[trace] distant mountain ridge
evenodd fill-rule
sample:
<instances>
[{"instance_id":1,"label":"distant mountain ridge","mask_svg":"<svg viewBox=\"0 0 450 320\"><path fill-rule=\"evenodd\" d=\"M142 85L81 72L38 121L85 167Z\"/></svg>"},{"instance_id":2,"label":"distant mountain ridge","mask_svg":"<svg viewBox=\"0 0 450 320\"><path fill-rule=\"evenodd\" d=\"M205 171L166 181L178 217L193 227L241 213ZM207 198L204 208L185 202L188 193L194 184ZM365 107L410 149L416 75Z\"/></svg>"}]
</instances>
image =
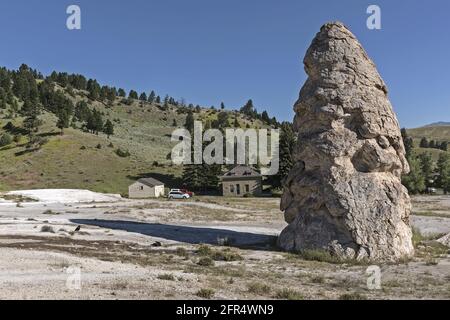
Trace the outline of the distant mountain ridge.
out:
<instances>
[{"instance_id":1,"label":"distant mountain ridge","mask_svg":"<svg viewBox=\"0 0 450 320\"><path fill-rule=\"evenodd\" d=\"M450 126L450 122L447 122L442 121L438 122L432 123L428 125L423 126L426 127L430 127L445 126Z\"/></svg>"}]
</instances>

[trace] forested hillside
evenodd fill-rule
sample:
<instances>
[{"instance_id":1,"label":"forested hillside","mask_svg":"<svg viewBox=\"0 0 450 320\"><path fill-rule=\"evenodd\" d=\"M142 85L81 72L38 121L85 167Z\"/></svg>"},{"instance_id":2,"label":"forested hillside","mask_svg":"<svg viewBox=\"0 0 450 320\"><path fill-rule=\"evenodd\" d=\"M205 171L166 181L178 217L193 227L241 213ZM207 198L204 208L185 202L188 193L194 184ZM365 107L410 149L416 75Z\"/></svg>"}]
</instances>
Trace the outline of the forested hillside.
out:
<instances>
[{"instance_id":1,"label":"forested hillside","mask_svg":"<svg viewBox=\"0 0 450 320\"><path fill-rule=\"evenodd\" d=\"M279 127L280 123L265 112L259 113L250 99L241 109L229 110L223 102L220 106L203 107L167 96L162 97L153 91L139 93L134 90L127 92L123 89L99 84L95 79L87 79L82 75L54 72L46 78L38 71L23 65L16 71L0 68L0 190L40 188L87 188L95 191L125 193L130 182L139 177L151 175L168 183L181 183L186 168L173 166L169 157L173 145L170 140L172 131L178 127L185 126L187 120L201 120L206 127L217 128L231 127L250 128Z\"/></svg>"}]
</instances>

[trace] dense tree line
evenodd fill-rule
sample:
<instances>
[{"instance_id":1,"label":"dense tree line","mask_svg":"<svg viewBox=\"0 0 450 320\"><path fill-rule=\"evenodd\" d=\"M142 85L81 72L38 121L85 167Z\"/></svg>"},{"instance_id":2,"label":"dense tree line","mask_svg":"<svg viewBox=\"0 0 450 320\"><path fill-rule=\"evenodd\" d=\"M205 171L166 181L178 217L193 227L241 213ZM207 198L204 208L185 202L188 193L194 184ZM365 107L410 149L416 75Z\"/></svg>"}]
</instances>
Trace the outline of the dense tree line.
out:
<instances>
[{"instance_id":1,"label":"dense tree line","mask_svg":"<svg viewBox=\"0 0 450 320\"><path fill-rule=\"evenodd\" d=\"M441 188L446 193L450 192L450 157L449 153L445 152L440 153L438 161L435 163L432 158L431 154L428 152L417 154L412 150L414 146L411 138L407 135L406 130L402 129L402 135L404 142L408 161L410 165L410 173L403 177L402 181L411 194L425 193L430 188Z\"/></svg>"},{"instance_id":2,"label":"dense tree line","mask_svg":"<svg viewBox=\"0 0 450 320\"><path fill-rule=\"evenodd\" d=\"M446 141L441 142L433 140L428 141L428 139L424 137L424 138L421 139L420 143L420 147L423 148L440 149L438 150L448 151L448 142Z\"/></svg>"}]
</instances>

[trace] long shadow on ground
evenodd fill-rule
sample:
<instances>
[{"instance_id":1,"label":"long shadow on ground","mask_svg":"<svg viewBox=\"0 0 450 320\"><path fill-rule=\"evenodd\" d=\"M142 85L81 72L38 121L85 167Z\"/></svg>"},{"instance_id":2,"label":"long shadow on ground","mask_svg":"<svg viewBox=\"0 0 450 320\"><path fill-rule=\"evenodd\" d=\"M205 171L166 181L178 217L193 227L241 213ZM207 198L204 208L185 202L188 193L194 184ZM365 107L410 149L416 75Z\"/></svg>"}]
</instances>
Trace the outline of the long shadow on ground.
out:
<instances>
[{"instance_id":1,"label":"long shadow on ground","mask_svg":"<svg viewBox=\"0 0 450 320\"><path fill-rule=\"evenodd\" d=\"M253 248L273 250L276 242L276 237L269 235L249 233L222 229L182 226L171 225L151 223L144 223L128 221L102 220L92 219L72 219L71 222L80 225L87 225L116 230L121 230L129 232L138 233L149 236L163 239L192 244L205 244L218 245L222 239L227 239L227 245L239 248Z\"/></svg>"}]
</instances>

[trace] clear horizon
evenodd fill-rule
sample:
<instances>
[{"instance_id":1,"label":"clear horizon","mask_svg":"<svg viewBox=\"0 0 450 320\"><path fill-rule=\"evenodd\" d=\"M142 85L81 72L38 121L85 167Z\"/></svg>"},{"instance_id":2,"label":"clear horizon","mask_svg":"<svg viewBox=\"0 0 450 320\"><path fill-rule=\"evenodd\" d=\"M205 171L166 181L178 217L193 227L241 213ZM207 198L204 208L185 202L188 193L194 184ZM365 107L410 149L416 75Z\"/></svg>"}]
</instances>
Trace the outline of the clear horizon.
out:
<instances>
[{"instance_id":1,"label":"clear horizon","mask_svg":"<svg viewBox=\"0 0 450 320\"><path fill-rule=\"evenodd\" d=\"M161 96L168 94L177 99L183 98L189 103L219 107L222 100L228 109L239 109L248 99L252 99L259 111L266 110L280 121L293 119L293 105L306 78L303 68L302 59L314 36L326 21L341 20L357 37L376 64L389 89L389 95L402 127L414 128L436 122L450 121L450 92L445 85L450 82L449 37L446 31L446 13L450 7L449 2L437 0L424 4L413 1L377 1L382 13L382 30L370 30L366 27L367 7L373 2L350 0L338 4L331 1L312 2L286 1L281 4L270 0L242 2L231 0L226 3L212 3L205 0L185 1L154 1L130 0L126 5L104 1L65 1L49 0L43 3L20 0L0 3L0 10L3 14L0 23L0 31L6 47L0 54L0 65L16 70L22 62L46 74L56 71L82 74L105 84L147 92L154 90ZM66 8L71 4L80 5L82 12L82 30L69 31L66 27Z\"/></svg>"}]
</instances>

